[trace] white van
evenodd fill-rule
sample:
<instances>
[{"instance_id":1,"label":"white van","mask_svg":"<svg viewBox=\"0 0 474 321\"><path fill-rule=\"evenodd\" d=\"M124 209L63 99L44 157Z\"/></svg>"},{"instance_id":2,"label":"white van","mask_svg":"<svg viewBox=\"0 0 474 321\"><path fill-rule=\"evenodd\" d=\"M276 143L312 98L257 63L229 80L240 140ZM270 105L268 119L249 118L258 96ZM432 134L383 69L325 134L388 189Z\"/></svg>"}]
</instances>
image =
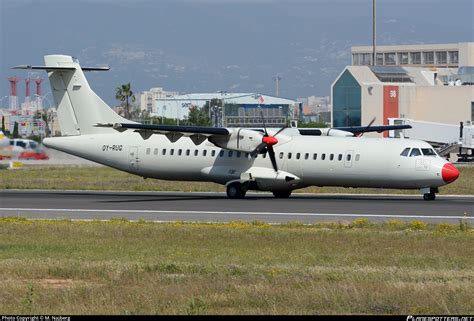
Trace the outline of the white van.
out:
<instances>
[{"instance_id":1,"label":"white van","mask_svg":"<svg viewBox=\"0 0 474 321\"><path fill-rule=\"evenodd\" d=\"M10 139L10 146L14 147L13 148L13 151L16 151L21 152L25 150L35 150L39 148L40 146L37 142L32 140L26 139Z\"/></svg>"}]
</instances>

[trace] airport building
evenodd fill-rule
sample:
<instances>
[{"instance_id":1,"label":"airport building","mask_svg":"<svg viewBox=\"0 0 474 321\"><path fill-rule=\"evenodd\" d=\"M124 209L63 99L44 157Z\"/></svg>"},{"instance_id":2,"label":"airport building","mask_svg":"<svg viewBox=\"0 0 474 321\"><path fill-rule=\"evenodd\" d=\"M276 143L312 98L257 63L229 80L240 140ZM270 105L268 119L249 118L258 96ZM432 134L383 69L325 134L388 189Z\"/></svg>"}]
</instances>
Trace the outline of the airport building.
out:
<instances>
[{"instance_id":1,"label":"airport building","mask_svg":"<svg viewBox=\"0 0 474 321\"><path fill-rule=\"evenodd\" d=\"M146 91L140 92L138 96L139 106L141 111L146 111L151 114L158 114L155 108L155 102L157 99L170 98L178 94L178 92L166 91L161 87L156 87Z\"/></svg>"},{"instance_id":2,"label":"airport building","mask_svg":"<svg viewBox=\"0 0 474 321\"><path fill-rule=\"evenodd\" d=\"M474 66L462 66L458 68L438 67L383 66L364 66L357 65L346 67L333 83L331 87L332 113L332 127L359 126L367 125L375 118L374 125L390 125L407 124L411 125L412 129L383 132L384 137L404 137L428 141L435 146L440 155L466 161L474 161ZM381 135L374 133L367 135Z\"/></svg>"},{"instance_id":3,"label":"airport building","mask_svg":"<svg viewBox=\"0 0 474 321\"><path fill-rule=\"evenodd\" d=\"M387 66L347 66L331 86L332 108L332 123L334 127L353 126L361 126L367 124L375 117L377 125L388 124L388 118L402 118L450 124L458 124L462 121L466 123L474 121L474 67L446 68L430 68Z\"/></svg>"},{"instance_id":4,"label":"airport building","mask_svg":"<svg viewBox=\"0 0 474 321\"><path fill-rule=\"evenodd\" d=\"M463 43L443 44L427 44L405 45L376 46L376 60L374 65L372 62L373 50L373 46L355 46L351 48L352 54L352 65L357 66L369 65L388 66L416 66L421 67L456 68L464 66L474 66L474 43L470 42Z\"/></svg>"},{"instance_id":5,"label":"airport building","mask_svg":"<svg viewBox=\"0 0 474 321\"><path fill-rule=\"evenodd\" d=\"M273 127L279 127L284 125L289 120L297 119L301 108L302 104L294 100L254 93L236 93L219 92L215 93L197 93L177 95L171 97L157 98L155 102L155 108L156 112L151 115L155 116L183 120L188 116L189 108L193 106L202 107L210 104L209 115L214 126L239 127L249 127L262 126L260 109L262 111L267 125Z\"/></svg>"},{"instance_id":6,"label":"airport building","mask_svg":"<svg viewBox=\"0 0 474 321\"><path fill-rule=\"evenodd\" d=\"M313 122L330 124L331 120L330 96L310 96L306 98L301 98L297 99L303 104L302 114L300 120L307 122Z\"/></svg>"}]
</instances>

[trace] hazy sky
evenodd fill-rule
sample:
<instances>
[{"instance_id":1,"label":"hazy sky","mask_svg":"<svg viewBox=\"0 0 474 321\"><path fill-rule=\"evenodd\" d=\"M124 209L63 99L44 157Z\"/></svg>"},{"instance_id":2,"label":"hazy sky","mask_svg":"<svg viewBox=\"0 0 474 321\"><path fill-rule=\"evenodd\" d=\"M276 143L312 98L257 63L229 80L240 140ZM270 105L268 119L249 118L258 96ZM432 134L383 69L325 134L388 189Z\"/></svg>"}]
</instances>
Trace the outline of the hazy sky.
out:
<instances>
[{"instance_id":1,"label":"hazy sky","mask_svg":"<svg viewBox=\"0 0 474 321\"><path fill-rule=\"evenodd\" d=\"M18 64L42 65L44 54L69 54L78 58L83 65L108 65L113 69L106 73L91 73L88 78L96 92L110 104L114 104L114 87L130 81L136 92L154 87L183 92L212 92L220 90L274 94L275 86L272 77L277 74L282 76L280 95L290 98L318 95L329 95L331 83L344 67L351 62L350 47L354 45L371 45L372 0L281 1L275 0L199 0L177 1L75 0L0 0L0 65L1 75L0 98L8 94L8 76L15 75L25 78L28 73L9 69ZM378 44L447 43L474 41L473 0L378 0L377 5ZM19 86L21 101L24 94L24 83ZM43 93L50 91L49 84L45 84ZM4 105L8 99L4 99L0 105Z\"/></svg>"}]
</instances>

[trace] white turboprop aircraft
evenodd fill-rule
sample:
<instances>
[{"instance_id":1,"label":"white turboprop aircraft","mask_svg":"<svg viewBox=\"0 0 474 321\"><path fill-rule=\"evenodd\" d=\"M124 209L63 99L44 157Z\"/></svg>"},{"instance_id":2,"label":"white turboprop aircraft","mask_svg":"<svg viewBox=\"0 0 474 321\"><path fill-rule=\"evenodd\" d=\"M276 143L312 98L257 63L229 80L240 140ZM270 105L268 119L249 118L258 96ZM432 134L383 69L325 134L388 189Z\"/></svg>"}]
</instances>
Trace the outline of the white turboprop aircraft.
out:
<instances>
[{"instance_id":1,"label":"white turboprop aircraft","mask_svg":"<svg viewBox=\"0 0 474 321\"><path fill-rule=\"evenodd\" d=\"M453 165L437 155L428 143L418 140L353 137L364 132L391 130L404 126L353 127L341 129L299 129L293 128L271 129L221 128L185 126L146 125L133 122L121 117L96 95L87 82L83 71L109 70L103 67L95 68L81 67L74 57L62 55L45 55L45 66L33 66L25 65L13 67L19 69L41 69L47 71L56 105L62 136L44 139L43 143L49 147L146 178L189 181L208 181L226 185L228 198L243 198L248 190L272 191L276 198L288 198L293 190L309 186L332 186L407 189L419 189L425 200L434 200L439 187L450 183L457 179L459 172Z\"/></svg>"}]
</instances>

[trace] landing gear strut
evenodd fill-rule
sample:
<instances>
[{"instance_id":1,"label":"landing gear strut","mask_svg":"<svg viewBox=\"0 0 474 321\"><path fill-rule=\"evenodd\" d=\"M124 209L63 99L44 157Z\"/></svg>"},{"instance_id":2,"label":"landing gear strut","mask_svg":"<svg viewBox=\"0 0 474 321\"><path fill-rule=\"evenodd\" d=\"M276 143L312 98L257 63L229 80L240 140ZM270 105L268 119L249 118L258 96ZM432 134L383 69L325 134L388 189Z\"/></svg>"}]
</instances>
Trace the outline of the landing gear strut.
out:
<instances>
[{"instance_id":1,"label":"landing gear strut","mask_svg":"<svg viewBox=\"0 0 474 321\"><path fill-rule=\"evenodd\" d=\"M244 198L247 191L247 190L246 186L240 183L236 182L228 185L226 190L228 198L233 199L242 199Z\"/></svg>"}]
</instances>

